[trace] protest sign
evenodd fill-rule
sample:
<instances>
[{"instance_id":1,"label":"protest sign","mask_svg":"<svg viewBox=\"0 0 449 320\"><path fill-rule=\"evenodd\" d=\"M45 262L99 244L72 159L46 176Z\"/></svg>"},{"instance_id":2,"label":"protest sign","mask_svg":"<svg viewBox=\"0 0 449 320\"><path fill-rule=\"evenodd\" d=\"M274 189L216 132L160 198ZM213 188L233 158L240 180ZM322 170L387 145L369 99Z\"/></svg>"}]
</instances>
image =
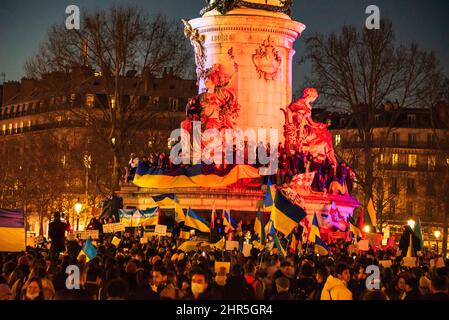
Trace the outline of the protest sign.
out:
<instances>
[{"instance_id":1,"label":"protest sign","mask_svg":"<svg viewBox=\"0 0 449 320\"><path fill-rule=\"evenodd\" d=\"M166 236L167 232L167 226L165 225L156 225L155 227L155 231L154 233L158 236Z\"/></svg>"},{"instance_id":2,"label":"protest sign","mask_svg":"<svg viewBox=\"0 0 449 320\"><path fill-rule=\"evenodd\" d=\"M216 260L215 264L215 268L214 268L216 273L219 274L221 270L221 275L226 274L226 275L230 273L230 262L217 262Z\"/></svg>"},{"instance_id":3,"label":"protest sign","mask_svg":"<svg viewBox=\"0 0 449 320\"><path fill-rule=\"evenodd\" d=\"M369 240L360 240L358 243L358 250L363 251L368 251L369 249Z\"/></svg>"},{"instance_id":4,"label":"protest sign","mask_svg":"<svg viewBox=\"0 0 449 320\"><path fill-rule=\"evenodd\" d=\"M123 223L119 222L120 223L114 223L104 224L103 227L103 232L106 233L124 232L125 231L125 227Z\"/></svg>"},{"instance_id":5,"label":"protest sign","mask_svg":"<svg viewBox=\"0 0 449 320\"><path fill-rule=\"evenodd\" d=\"M239 249L239 245L238 241L226 241L226 246L225 250L228 251L233 251L234 249L238 250Z\"/></svg>"}]
</instances>

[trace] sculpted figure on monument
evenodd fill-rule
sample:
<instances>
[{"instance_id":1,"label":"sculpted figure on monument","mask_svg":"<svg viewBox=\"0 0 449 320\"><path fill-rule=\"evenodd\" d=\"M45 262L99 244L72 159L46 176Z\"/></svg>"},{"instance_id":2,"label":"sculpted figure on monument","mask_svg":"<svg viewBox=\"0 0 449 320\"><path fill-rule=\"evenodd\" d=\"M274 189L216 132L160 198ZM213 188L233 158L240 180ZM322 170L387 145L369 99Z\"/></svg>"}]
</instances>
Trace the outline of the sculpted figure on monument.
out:
<instances>
[{"instance_id":1,"label":"sculpted figure on monument","mask_svg":"<svg viewBox=\"0 0 449 320\"><path fill-rule=\"evenodd\" d=\"M332 143L332 137L325 124L312 121L312 104L318 97L318 93L316 89L312 88L305 89L303 97L290 105L287 110L283 110L286 117L285 133L287 142L291 145L293 144L297 149L305 153L310 153L312 156L323 160L327 157L330 163L337 164Z\"/></svg>"},{"instance_id":2,"label":"sculpted figure on monument","mask_svg":"<svg viewBox=\"0 0 449 320\"><path fill-rule=\"evenodd\" d=\"M270 1L266 0L265 4L261 3L253 2L250 0L247 1L243 0L206 0L207 6L201 10L200 14L203 15L208 12L213 10L217 10L221 14L225 14L235 8L246 8L264 10L275 12L281 12L286 14L291 15L291 8L292 0L286 0Z\"/></svg>"},{"instance_id":3,"label":"sculpted figure on monument","mask_svg":"<svg viewBox=\"0 0 449 320\"><path fill-rule=\"evenodd\" d=\"M191 122L200 120L202 124L203 129L220 129L232 128L235 126L240 107L237 101L235 93L229 86L232 76L230 78L225 75L223 71L223 66L219 64L215 64L210 68L206 70L204 79L205 91L190 100L186 108L186 119L182 124L182 128L190 131L191 127Z\"/></svg>"}]
</instances>

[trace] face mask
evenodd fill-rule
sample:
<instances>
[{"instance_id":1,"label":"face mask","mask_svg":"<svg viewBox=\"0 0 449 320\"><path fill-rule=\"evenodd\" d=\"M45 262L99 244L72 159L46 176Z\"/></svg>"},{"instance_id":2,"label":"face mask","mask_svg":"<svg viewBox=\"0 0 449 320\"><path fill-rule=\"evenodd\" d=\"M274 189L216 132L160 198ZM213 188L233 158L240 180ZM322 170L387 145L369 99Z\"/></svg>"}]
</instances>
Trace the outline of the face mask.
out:
<instances>
[{"instance_id":1,"label":"face mask","mask_svg":"<svg viewBox=\"0 0 449 320\"><path fill-rule=\"evenodd\" d=\"M215 280L218 285L223 286L226 284L226 276L216 276Z\"/></svg>"},{"instance_id":2,"label":"face mask","mask_svg":"<svg viewBox=\"0 0 449 320\"><path fill-rule=\"evenodd\" d=\"M191 288L193 294L202 294L204 291L204 286L202 284L192 283Z\"/></svg>"},{"instance_id":3,"label":"face mask","mask_svg":"<svg viewBox=\"0 0 449 320\"><path fill-rule=\"evenodd\" d=\"M26 298L30 300L34 300L35 299L39 296L39 293L31 294L26 293Z\"/></svg>"}]
</instances>

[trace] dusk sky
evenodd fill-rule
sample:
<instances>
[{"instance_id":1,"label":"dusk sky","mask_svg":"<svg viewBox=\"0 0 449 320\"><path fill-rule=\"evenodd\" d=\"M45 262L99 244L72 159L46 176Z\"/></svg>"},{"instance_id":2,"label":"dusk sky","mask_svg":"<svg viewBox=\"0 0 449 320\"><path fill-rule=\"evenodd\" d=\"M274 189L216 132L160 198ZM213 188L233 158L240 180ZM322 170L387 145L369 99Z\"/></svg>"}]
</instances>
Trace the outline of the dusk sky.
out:
<instances>
[{"instance_id":1,"label":"dusk sky","mask_svg":"<svg viewBox=\"0 0 449 320\"><path fill-rule=\"evenodd\" d=\"M444 69L445 73L449 76L449 1L445 0L328 0L293 0L293 17L307 26L303 36L309 36L315 33L327 33L340 30L343 24L352 24L363 28L367 16L364 11L368 5L374 4L380 6L381 16L389 18L393 21L398 41L406 43L413 41L428 50L434 50ZM19 80L24 74L23 66L26 59L35 53L41 42L45 39L49 26L57 22L63 22L65 18L65 8L71 4L77 4L83 10L94 9L95 7L106 8L113 2L106 0L2 0L0 8L0 74L4 72L7 80ZM162 12L171 17L178 19L199 17L199 11L205 5L205 0L168 0L164 1L148 0L130 0L122 2L138 5L150 13ZM306 66L295 66L294 73L294 81L297 86L305 74L311 70ZM298 39L295 47L296 51L296 58L300 58L304 48L302 39Z\"/></svg>"}]
</instances>

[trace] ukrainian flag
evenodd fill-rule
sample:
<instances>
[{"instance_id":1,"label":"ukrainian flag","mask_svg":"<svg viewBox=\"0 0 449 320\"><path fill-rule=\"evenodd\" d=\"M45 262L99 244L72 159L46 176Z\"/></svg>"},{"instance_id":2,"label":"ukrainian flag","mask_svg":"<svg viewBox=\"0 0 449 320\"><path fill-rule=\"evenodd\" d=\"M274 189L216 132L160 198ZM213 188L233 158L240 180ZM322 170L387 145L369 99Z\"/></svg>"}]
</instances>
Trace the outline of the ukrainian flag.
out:
<instances>
[{"instance_id":1,"label":"ukrainian flag","mask_svg":"<svg viewBox=\"0 0 449 320\"><path fill-rule=\"evenodd\" d=\"M86 262L88 262L95 258L97 254L97 250L96 249L92 244L91 238L88 238L85 243L81 251L78 256L78 258L83 255L87 256L86 257Z\"/></svg>"},{"instance_id":2,"label":"ukrainian flag","mask_svg":"<svg viewBox=\"0 0 449 320\"><path fill-rule=\"evenodd\" d=\"M209 233L210 233L210 230L209 223L199 216L190 208L189 207L187 214L185 222L185 225L192 228L196 229L202 232Z\"/></svg>"},{"instance_id":3,"label":"ukrainian flag","mask_svg":"<svg viewBox=\"0 0 449 320\"><path fill-rule=\"evenodd\" d=\"M152 197L154 202L155 202L160 206L172 206L175 204L176 198L175 194L163 194L161 195Z\"/></svg>"},{"instance_id":4,"label":"ukrainian flag","mask_svg":"<svg viewBox=\"0 0 449 320\"><path fill-rule=\"evenodd\" d=\"M228 226L232 229L230 230L237 230L238 228L238 223L231 217L229 213L225 210L224 215L224 217L223 222L224 226Z\"/></svg>"},{"instance_id":5,"label":"ukrainian flag","mask_svg":"<svg viewBox=\"0 0 449 320\"><path fill-rule=\"evenodd\" d=\"M139 210L141 216L140 219L139 225L144 226L151 226L159 224L160 216L160 211L159 207L149 209L145 210Z\"/></svg>"},{"instance_id":6,"label":"ukrainian flag","mask_svg":"<svg viewBox=\"0 0 449 320\"><path fill-rule=\"evenodd\" d=\"M289 247L291 252L295 253L297 252L298 242L298 241L294 233L291 233L290 238L290 247Z\"/></svg>"},{"instance_id":7,"label":"ukrainian flag","mask_svg":"<svg viewBox=\"0 0 449 320\"><path fill-rule=\"evenodd\" d=\"M320 235L319 226L316 213L314 213L313 221L310 230L308 238L308 241L315 243L317 238L318 238L322 237Z\"/></svg>"},{"instance_id":8,"label":"ukrainian flag","mask_svg":"<svg viewBox=\"0 0 449 320\"><path fill-rule=\"evenodd\" d=\"M177 223L184 222L185 222L186 218L183 208L177 203L175 203L175 219Z\"/></svg>"},{"instance_id":9,"label":"ukrainian flag","mask_svg":"<svg viewBox=\"0 0 449 320\"><path fill-rule=\"evenodd\" d=\"M275 229L281 232L286 236L290 234L292 231L306 215L306 212L300 207L296 205L291 202L282 194L280 190L277 190L275 198L274 205L271 212L271 218L270 218L273 222Z\"/></svg>"},{"instance_id":10,"label":"ukrainian flag","mask_svg":"<svg viewBox=\"0 0 449 320\"><path fill-rule=\"evenodd\" d=\"M154 188L158 189L175 188L202 187L225 187L233 184L242 179L260 178L260 174L258 169L250 165L231 165L223 169L218 169L213 165L206 165L200 164L187 167L180 167L169 169L151 168L143 162L139 161L133 183L137 186L145 188Z\"/></svg>"},{"instance_id":11,"label":"ukrainian flag","mask_svg":"<svg viewBox=\"0 0 449 320\"><path fill-rule=\"evenodd\" d=\"M329 250L327 246L323 240L319 237L317 236L316 238L315 245L314 249L315 253L326 256L327 255L329 255Z\"/></svg>"},{"instance_id":12,"label":"ukrainian flag","mask_svg":"<svg viewBox=\"0 0 449 320\"><path fill-rule=\"evenodd\" d=\"M274 199L275 195L274 194L274 188L272 185L271 179L269 178L268 177L267 187L264 199L264 210L267 211L271 211L273 207Z\"/></svg>"},{"instance_id":13,"label":"ukrainian flag","mask_svg":"<svg viewBox=\"0 0 449 320\"><path fill-rule=\"evenodd\" d=\"M254 227L254 231L258 236L258 238L261 243L265 243L265 229L264 229L262 213L261 212L259 208L257 216L255 220Z\"/></svg>"},{"instance_id":14,"label":"ukrainian flag","mask_svg":"<svg viewBox=\"0 0 449 320\"><path fill-rule=\"evenodd\" d=\"M357 237L362 238L362 234L360 229L358 225L356 223L353 217L353 216L350 215L348 218L349 226L350 226L350 230L353 234L353 235Z\"/></svg>"},{"instance_id":15,"label":"ukrainian flag","mask_svg":"<svg viewBox=\"0 0 449 320\"><path fill-rule=\"evenodd\" d=\"M270 220L271 224L270 230L269 234L270 234L273 236L274 242L275 245L278 250L280 256L284 258L287 254L286 250L284 249L278 237L274 226L274 222Z\"/></svg>"}]
</instances>

